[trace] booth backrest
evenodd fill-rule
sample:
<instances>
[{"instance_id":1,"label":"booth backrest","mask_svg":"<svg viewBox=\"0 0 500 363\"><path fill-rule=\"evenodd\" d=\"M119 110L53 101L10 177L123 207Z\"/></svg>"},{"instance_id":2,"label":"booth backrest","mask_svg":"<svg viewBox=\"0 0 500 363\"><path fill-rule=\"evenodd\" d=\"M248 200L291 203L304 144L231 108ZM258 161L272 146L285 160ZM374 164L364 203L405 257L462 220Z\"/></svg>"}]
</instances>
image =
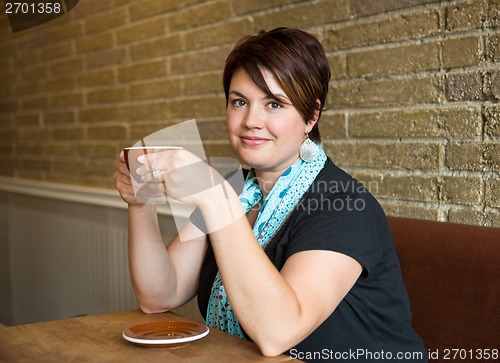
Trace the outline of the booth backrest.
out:
<instances>
[{"instance_id":1,"label":"booth backrest","mask_svg":"<svg viewBox=\"0 0 500 363\"><path fill-rule=\"evenodd\" d=\"M451 356L459 348L462 355L472 354L464 350L487 349L500 349L500 228L482 227L449 223L389 217L389 221L393 234L396 251L400 260L403 277L409 294L413 317L413 326L422 337L427 349L432 352L438 350L442 359L447 349Z\"/></svg>"}]
</instances>

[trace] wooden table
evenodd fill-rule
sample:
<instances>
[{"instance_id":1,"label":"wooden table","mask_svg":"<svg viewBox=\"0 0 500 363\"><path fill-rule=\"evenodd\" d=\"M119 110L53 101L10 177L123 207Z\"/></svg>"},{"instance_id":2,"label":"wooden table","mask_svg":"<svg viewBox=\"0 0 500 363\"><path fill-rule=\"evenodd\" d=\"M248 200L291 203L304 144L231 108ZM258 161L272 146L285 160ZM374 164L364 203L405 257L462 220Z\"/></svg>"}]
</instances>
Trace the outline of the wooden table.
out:
<instances>
[{"instance_id":1,"label":"wooden table","mask_svg":"<svg viewBox=\"0 0 500 363\"><path fill-rule=\"evenodd\" d=\"M206 337L178 348L158 349L138 346L123 339L122 332L128 328L143 323L172 320L177 321L184 321L189 320L174 313L168 313L148 315L137 310L123 312L88 316L17 326L0 328L0 362L155 362L198 362L202 363L217 362L282 362L297 361L285 355L272 358L267 358L261 355L255 344L232 336L216 329L210 329L210 333Z\"/></svg>"}]
</instances>

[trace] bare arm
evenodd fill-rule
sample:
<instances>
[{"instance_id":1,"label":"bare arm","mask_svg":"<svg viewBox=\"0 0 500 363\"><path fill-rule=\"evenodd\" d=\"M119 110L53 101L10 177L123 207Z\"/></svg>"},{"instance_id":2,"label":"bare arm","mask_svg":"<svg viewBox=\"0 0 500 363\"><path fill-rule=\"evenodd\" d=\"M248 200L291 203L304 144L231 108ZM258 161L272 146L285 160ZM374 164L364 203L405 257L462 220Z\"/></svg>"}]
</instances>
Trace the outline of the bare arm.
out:
<instances>
[{"instance_id":1,"label":"bare arm","mask_svg":"<svg viewBox=\"0 0 500 363\"><path fill-rule=\"evenodd\" d=\"M181 242L177 234L166 249L160 231L155 207L151 205L145 205L141 207L129 206L129 265L132 282L140 307L144 312L153 313L174 309L184 304L196 295L199 274L206 249L206 238L202 237L194 240ZM196 228L189 222L186 228Z\"/></svg>"},{"instance_id":2,"label":"bare arm","mask_svg":"<svg viewBox=\"0 0 500 363\"><path fill-rule=\"evenodd\" d=\"M277 270L257 242L246 218L241 218L224 228L216 230L210 234L211 241L218 266L234 311L243 328L259 347L264 355L274 356L283 352L299 343L320 325L335 309L354 284L361 273L362 267L357 261L345 255L329 251L306 251L297 253L290 257L281 271ZM221 217L226 201L217 204L213 202L205 205L201 208L207 225L221 223L213 219L214 211L218 211L217 215ZM233 208L237 208L237 198L233 195L231 199Z\"/></svg>"},{"instance_id":3,"label":"bare arm","mask_svg":"<svg viewBox=\"0 0 500 363\"><path fill-rule=\"evenodd\" d=\"M191 299L195 294L198 282L199 273L206 249L206 237L203 236L181 243L177 235L166 248L161 235L155 206L151 204L145 204L136 199L129 172L124 162L123 152L116 166L114 175L116 186L124 201L128 203L129 225L129 266L133 285L139 304L144 312L151 313L169 310L182 305ZM192 224L188 223L185 228L189 230L195 228Z\"/></svg>"},{"instance_id":4,"label":"bare arm","mask_svg":"<svg viewBox=\"0 0 500 363\"><path fill-rule=\"evenodd\" d=\"M149 157L153 169L164 170L161 180L154 178L145 164L140 171L152 184L157 180L157 191L164 187L170 196L199 207L204 217L217 263L232 307L242 326L259 347L264 355L277 355L299 343L327 318L331 314L353 285L361 273L362 267L357 261L345 255L329 251L310 251L300 252L290 257L281 271L276 269L256 240L236 194L227 182L204 184L212 187L199 189L197 182L208 176L219 179L215 172L202 163L195 164L200 168L190 169L190 173L183 173L184 165L194 165L199 159L185 151L175 151L161 157L154 155ZM171 288L170 295L176 290ZM323 289L326 284L329 288Z\"/></svg>"}]
</instances>

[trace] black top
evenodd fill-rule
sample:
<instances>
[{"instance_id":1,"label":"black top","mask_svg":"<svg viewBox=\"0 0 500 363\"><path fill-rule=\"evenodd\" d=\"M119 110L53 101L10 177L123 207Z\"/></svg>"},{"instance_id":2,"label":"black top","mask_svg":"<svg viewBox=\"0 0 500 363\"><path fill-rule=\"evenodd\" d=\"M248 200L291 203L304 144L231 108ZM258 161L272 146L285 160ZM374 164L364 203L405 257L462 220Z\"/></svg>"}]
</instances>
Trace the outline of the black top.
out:
<instances>
[{"instance_id":1,"label":"black top","mask_svg":"<svg viewBox=\"0 0 500 363\"><path fill-rule=\"evenodd\" d=\"M310 362L348 361L366 362L397 359L401 361L427 362L427 354L421 339L411 326L411 315L408 296L401 276L400 267L393 245L392 236L383 210L375 199L363 185L339 168L329 158L324 167L308 190L300 200L288 218L265 248L265 252L279 271L286 260L295 253L307 250L328 250L343 253L357 260L363 267L363 272L353 287L330 316L302 342L287 352L291 357ZM201 314L206 315L211 288L217 271L217 267L212 249L209 245L201 271L198 292L198 302Z\"/></svg>"}]
</instances>

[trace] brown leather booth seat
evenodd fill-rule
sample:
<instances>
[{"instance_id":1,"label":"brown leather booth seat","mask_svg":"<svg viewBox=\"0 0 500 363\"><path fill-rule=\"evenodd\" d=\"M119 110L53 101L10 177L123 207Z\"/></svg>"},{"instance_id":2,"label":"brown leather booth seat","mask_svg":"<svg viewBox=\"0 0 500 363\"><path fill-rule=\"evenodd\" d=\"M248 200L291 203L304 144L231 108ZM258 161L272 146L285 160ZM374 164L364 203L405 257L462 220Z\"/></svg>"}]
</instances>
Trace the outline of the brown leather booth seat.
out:
<instances>
[{"instance_id":1,"label":"brown leather booth seat","mask_svg":"<svg viewBox=\"0 0 500 363\"><path fill-rule=\"evenodd\" d=\"M439 361L480 361L473 350L500 349L500 228L481 227L449 223L389 217L389 221L393 234L396 251L399 257L403 276L409 294L413 317L413 326L421 334L427 349L431 352L438 351ZM446 353L451 360L444 360ZM455 360L451 359L455 353ZM460 355L465 359L458 359ZM489 359L483 361L497 361Z\"/></svg>"}]
</instances>

